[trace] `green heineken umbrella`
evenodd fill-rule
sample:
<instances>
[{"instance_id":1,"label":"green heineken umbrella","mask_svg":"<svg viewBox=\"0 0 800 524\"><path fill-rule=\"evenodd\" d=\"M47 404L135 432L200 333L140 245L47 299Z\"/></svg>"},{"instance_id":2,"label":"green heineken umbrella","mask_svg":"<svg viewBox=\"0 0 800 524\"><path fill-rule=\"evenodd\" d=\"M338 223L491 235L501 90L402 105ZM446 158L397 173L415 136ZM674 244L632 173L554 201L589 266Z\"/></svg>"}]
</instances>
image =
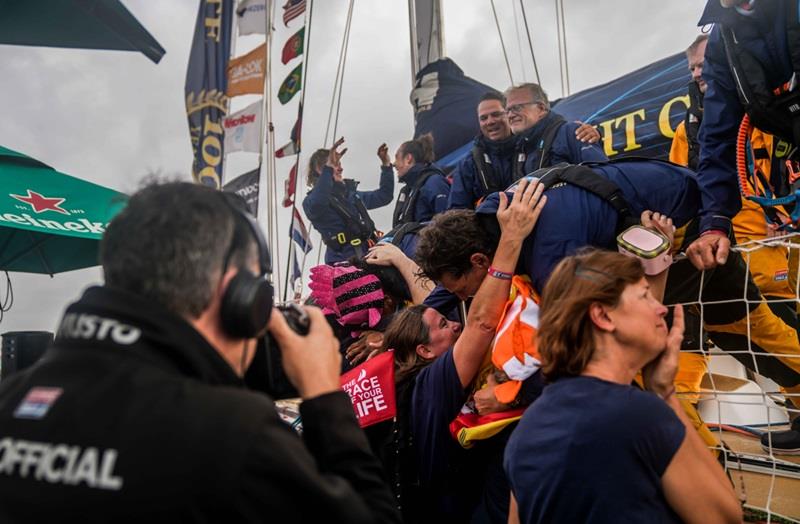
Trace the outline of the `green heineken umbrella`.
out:
<instances>
[{"instance_id":1,"label":"green heineken umbrella","mask_svg":"<svg viewBox=\"0 0 800 524\"><path fill-rule=\"evenodd\" d=\"M59 172L37 160L0 146L0 270L32 273L53 274L97 265L99 241L109 221L126 203L127 195Z\"/></svg>"},{"instance_id":2,"label":"green heineken umbrella","mask_svg":"<svg viewBox=\"0 0 800 524\"><path fill-rule=\"evenodd\" d=\"M0 44L137 51L141 52L157 64L166 52L119 0L0 0Z\"/></svg>"}]
</instances>

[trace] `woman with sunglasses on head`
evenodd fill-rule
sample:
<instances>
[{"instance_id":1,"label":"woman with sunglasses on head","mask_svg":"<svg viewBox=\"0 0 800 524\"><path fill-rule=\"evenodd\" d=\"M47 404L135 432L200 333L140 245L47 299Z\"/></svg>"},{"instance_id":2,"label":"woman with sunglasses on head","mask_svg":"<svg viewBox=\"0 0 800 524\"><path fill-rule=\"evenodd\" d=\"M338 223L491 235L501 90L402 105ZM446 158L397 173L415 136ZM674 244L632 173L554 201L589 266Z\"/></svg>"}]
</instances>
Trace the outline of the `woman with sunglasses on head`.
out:
<instances>
[{"instance_id":1,"label":"woman with sunglasses on head","mask_svg":"<svg viewBox=\"0 0 800 524\"><path fill-rule=\"evenodd\" d=\"M597 250L565 258L557 265L542 294L538 343L544 376L551 382L536 402L527 410L506 447L504 466L512 488L510 522L604 522L742 522L741 508L730 481L698 435L677 400L673 383L683 331L683 310L676 305L671 330L666 323L667 308L656 298L667 271L648 282L640 259L617 253ZM631 385L640 370L645 390Z\"/></svg>"}]
</instances>

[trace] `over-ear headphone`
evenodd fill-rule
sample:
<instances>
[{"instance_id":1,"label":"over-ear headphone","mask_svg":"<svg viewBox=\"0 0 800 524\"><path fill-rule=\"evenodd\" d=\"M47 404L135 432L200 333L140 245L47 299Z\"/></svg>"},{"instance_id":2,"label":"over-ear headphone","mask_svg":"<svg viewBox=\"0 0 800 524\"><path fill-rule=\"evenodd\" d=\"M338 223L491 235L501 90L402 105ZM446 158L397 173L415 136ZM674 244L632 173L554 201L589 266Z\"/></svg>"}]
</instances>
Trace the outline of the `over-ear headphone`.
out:
<instances>
[{"instance_id":1,"label":"over-ear headphone","mask_svg":"<svg viewBox=\"0 0 800 524\"><path fill-rule=\"evenodd\" d=\"M259 263L259 274L255 275L247 268L240 267L238 272L229 283L221 301L221 320L223 329L229 336L237 338L253 338L263 332L269 320L273 304L273 287L268 278L272 270L270 253L265 239L253 216L237 204L233 199L240 200L236 195L220 192L225 204L232 212L234 219L234 230L224 264L223 273L226 269L230 258L237 246L237 228L244 224L257 244Z\"/></svg>"}]
</instances>

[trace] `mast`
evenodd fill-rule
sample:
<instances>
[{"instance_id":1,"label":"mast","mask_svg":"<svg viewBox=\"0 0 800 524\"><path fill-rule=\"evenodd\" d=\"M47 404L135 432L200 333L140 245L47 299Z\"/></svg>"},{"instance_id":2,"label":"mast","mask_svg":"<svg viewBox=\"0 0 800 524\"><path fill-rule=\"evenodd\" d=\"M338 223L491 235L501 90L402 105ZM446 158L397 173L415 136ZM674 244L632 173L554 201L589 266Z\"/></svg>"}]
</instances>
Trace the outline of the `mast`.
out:
<instances>
[{"instance_id":1,"label":"mast","mask_svg":"<svg viewBox=\"0 0 800 524\"><path fill-rule=\"evenodd\" d=\"M417 73L427 65L445 56L444 31L442 20L441 0L409 0L409 19L412 79L412 86L415 85Z\"/></svg>"}]
</instances>

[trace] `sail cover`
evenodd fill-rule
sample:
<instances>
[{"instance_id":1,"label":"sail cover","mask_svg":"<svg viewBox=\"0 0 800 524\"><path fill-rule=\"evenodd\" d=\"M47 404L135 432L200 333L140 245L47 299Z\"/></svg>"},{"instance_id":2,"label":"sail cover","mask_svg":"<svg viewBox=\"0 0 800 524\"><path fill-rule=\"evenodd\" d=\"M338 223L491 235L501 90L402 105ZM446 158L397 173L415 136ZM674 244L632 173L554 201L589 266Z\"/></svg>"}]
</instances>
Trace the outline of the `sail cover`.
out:
<instances>
[{"instance_id":1,"label":"sail cover","mask_svg":"<svg viewBox=\"0 0 800 524\"><path fill-rule=\"evenodd\" d=\"M684 54L678 53L599 86L587 89L552 103L554 110L569 121L580 120L597 126L603 138L601 142L608 157L636 155L653 158L667 159L675 127L684 118L688 102L688 83L691 79ZM419 72L411 98L416 117L415 137L431 131L434 137L437 162L444 167L452 167L470 151L472 139L479 133L476 109L480 96L494 89L464 75L463 71L450 59L443 59L432 63Z\"/></svg>"}]
</instances>

